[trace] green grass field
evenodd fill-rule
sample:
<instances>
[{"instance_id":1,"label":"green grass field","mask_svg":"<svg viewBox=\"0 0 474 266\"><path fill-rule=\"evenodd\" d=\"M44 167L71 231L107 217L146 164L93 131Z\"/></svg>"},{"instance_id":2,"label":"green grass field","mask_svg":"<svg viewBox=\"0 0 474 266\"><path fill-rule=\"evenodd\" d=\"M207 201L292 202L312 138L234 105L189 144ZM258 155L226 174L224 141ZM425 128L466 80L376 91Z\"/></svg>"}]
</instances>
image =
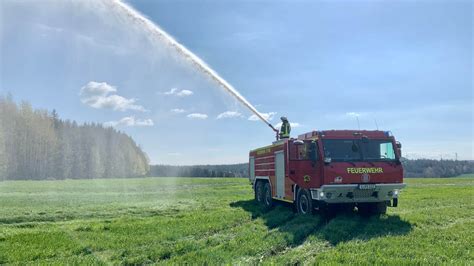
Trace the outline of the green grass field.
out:
<instances>
[{"instance_id":1,"label":"green grass field","mask_svg":"<svg viewBox=\"0 0 474 266\"><path fill-rule=\"evenodd\" d=\"M263 212L253 203L253 194L247 179L156 178L100 180L32 181L0 182L0 264L140 264L157 263L174 264L178 263L245 264L345 263L364 264L458 264L473 265L474 227L474 177L443 179L405 179L408 186L401 194L398 208L389 208L387 215L365 218L355 214L341 214L329 220L317 215L306 217L295 215L289 207L281 205L269 212Z\"/></svg>"}]
</instances>

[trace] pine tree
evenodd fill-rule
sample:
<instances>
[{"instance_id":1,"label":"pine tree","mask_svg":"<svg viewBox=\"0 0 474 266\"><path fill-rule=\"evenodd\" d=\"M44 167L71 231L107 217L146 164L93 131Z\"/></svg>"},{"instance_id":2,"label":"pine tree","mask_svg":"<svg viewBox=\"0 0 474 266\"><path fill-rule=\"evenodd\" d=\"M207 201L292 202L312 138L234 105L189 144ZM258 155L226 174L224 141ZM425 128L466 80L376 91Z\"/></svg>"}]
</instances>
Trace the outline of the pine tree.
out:
<instances>
[{"instance_id":1,"label":"pine tree","mask_svg":"<svg viewBox=\"0 0 474 266\"><path fill-rule=\"evenodd\" d=\"M23 102L17 106L10 97L0 97L0 179L54 179L77 178L130 177L143 176L147 174L149 169L147 156L128 135L111 128L105 128L96 123L79 125L75 121L61 120L55 109L50 113L43 110L34 110L29 103Z\"/></svg>"}]
</instances>

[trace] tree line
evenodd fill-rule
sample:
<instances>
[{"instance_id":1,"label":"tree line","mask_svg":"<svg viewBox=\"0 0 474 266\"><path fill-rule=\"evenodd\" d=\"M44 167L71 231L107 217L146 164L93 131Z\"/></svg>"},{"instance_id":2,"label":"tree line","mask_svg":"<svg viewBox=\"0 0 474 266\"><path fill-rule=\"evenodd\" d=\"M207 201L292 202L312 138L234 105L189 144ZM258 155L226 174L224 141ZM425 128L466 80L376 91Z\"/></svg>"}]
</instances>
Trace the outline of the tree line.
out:
<instances>
[{"instance_id":1,"label":"tree line","mask_svg":"<svg viewBox=\"0 0 474 266\"><path fill-rule=\"evenodd\" d=\"M168 165L152 165L150 169L150 176L165 177L248 177L248 163L243 163L239 164L219 165L176 166ZM453 177L465 174L474 174L474 161L448 160L437 160L421 159L413 160L403 159L404 177Z\"/></svg>"},{"instance_id":2,"label":"tree line","mask_svg":"<svg viewBox=\"0 0 474 266\"><path fill-rule=\"evenodd\" d=\"M421 159L414 160L404 160L403 163L404 169L404 173L405 177L453 177L458 176L464 174L474 174L474 161L456 160L443 160Z\"/></svg>"},{"instance_id":3,"label":"tree line","mask_svg":"<svg viewBox=\"0 0 474 266\"><path fill-rule=\"evenodd\" d=\"M49 112L45 110L34 110L28 102L15 103L10 96L0 96L0 180L37 179L109 178L118 177L135 177L148 175L149 169L149 164L147 156L131 137L110 127L106 128L99 124L87 123L80 125L74 121L60 119L56 111Z\"/></svg>"},{"instance_id":4,"label":"tree line","mask_svg":"<svg viewBox=\"0 0 474 266\"><path fill-rule=\"evenodd\" d=\"M240 164L214 165L206 165L184 166L162 165L150 165L150 176L165 177L248 177L248 163L242 163Z\"/></svg>"}]
</instances>

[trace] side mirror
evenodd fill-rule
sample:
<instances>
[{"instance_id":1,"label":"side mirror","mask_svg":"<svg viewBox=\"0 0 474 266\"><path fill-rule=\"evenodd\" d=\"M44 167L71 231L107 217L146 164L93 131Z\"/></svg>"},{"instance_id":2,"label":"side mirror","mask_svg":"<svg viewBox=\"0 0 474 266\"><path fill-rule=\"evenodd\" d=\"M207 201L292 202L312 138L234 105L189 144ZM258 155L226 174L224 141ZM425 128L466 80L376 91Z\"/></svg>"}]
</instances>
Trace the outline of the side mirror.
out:
<instances>
[{"instance_id":1,"label":"side mirror","mask_svg":"<svg viewBox=\"0 0 474 266\"><path fill-rule=\"evenodd\" d=\"M397 163L400 164L402 164L403 163L402 158L402 150L401 152L402 144L400 142L396 141L396 145L400 158Z\"/></svg>"}]
</instances>

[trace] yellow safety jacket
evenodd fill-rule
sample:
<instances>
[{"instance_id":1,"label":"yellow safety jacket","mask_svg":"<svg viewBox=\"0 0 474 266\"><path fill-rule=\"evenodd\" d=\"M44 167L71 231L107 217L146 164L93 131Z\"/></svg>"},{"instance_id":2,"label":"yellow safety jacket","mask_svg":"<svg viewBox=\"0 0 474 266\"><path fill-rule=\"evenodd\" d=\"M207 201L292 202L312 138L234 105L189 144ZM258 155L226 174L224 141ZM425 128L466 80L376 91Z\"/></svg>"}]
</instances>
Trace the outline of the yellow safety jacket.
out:
<instances>
[{"instance_id":1,"label":"yellow safety jacket","mask_svg":"<svg viewBox=\"0 0 474 266\"><path fill-rule=\"evenodd\" d=\"M280 130L280 138L289 138L290 136L291 127L289 122L283 122L283 123Z\"/></svg>"}]
</instances>

